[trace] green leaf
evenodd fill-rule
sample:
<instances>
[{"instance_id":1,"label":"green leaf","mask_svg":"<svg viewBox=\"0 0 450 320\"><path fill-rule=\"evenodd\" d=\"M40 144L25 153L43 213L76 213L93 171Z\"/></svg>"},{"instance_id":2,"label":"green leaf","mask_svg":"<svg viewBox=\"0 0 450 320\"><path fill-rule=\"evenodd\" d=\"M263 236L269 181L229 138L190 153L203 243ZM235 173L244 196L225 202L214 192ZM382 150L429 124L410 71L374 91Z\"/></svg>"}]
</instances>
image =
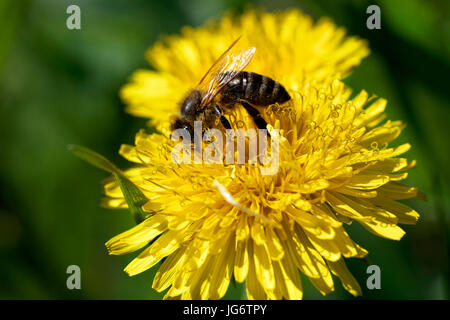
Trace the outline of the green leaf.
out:
<instances>
[{"instance_id":1,"label":"green leaf","mask_svg":"<svg viewBox=\"0 0 450 320\"><path fill-rule=\"evenodd\" d=\"M148 214L143 211L142 207L148 200L138 187L131 182L128 178L126 178L122 171L107 159L101 155L85 147L74 145L68 145L69 150L78 157L95 166L114 175L120 187L131 213L137 224L138 224L144 220Z\"/></svg>"},{"instance_id":2,"label":"green leaf","mask_svg":"<svg viewBox=\"0 0 450 320\"><path fill-rule=\"evenodd\" d=\"M124 195L124 197L128 205L129 209L137 224L138 224L144 220L148 214L143 211L142 207L148 200L142 192L129 180L120 175L114 173L115 178L116 178L121 189Z\"/></svg>"}]
</instances>

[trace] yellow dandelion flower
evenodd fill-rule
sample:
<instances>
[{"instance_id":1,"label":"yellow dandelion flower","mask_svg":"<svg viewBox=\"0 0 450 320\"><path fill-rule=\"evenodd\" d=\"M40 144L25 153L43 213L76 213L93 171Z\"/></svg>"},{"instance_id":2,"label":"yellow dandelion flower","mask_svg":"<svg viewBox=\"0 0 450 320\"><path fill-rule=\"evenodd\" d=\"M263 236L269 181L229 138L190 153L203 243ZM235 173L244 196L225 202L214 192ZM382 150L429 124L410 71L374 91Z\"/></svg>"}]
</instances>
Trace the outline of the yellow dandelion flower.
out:
<instances>
[{"instance_id":1,"label":"yellow dandelion flower","mask_svg":"<svg viewBox=\"0 0 450 320\"><path fill-rule=\"evenodd\" d=\"M301 88L305 81L321 81L331 76L339 78L345 75L365 57L369 54L367 42L356 37L345 37L346 33L343 28L338 28L328 19L324 18L316 23L308 16L293 8L284 12L274 13L257 12L252 10L248 11L238 18L226 15L219 23L211 22L200 28L184 27L181 35L169 36L149 49L146 55L147 59L156 70L138 70L132 76L130 82L121 89L121 97L127 105L126 111L138 117L151 118L154 125L167 120L169 116L178 113L179 102L187 92L195 86L210 66L237 37L242 36L241 43L243 47L255 46L258 50L249 67L252 71L275 79L293 90Z\"/></svg>"},{"instance_id":2,"label":"yellow dandelion flower","mask_svg":"<svg viewBox=\"0 0 450 320\"><path fill-rule=\"evenodd\" d=\"M149 269L163 260L153 281L153 288L160 292L167 290L165 298L197 299L219 299L224 296L232 279L245 284L248 299L301 299L303 295L300 272L307 276L323 295L334 290L333 275L337 276L346 290L355 296L361 294L360 286L346 267L345 258L361 258L368 254L366 250L351 240L344 225L356 221L375 235L398 241L405 233L398 224L414 224L420 215L398 200L418 197L418 190L401 183L415 163L399 156L409 150L409 144L392 147L388 145L402 132L403 124L399 121L383 121L386 99L370 97L364 90L351 99L351 90L338 80L368 54L366 43L356 38L344 38L344 30L336 28L328 19L316 23L296 10L276 14L248 12L236 21L226 16L220 24L197 29L184 29L183 36L167 38L168 45L158 44L149 51L148 55L158 71L138 71L121 93L131 113L153 119L160 133L147 134L142 130L136 135L135 146L123 145L119 154L137 165L124 173L142 192L148 200L142 209L149 214L143 222L108 241L106 245L110 254L124 254L144 249L124 270L131 276ZM179 163L178 142L171 139L169 117L178 111L179 101L198 81L217 56L242 32L258 51L247 69L275 78L288 89L292 99L287 103L259 109L273 137L278 131L278 166L275 174L263 175L261 169L268 166L263 164L191 163ZM116 181L110 178L105 184L104 207L125 208L127 204ZM242 107L238 106L225 114L233 128L255 129L255 123ZM223 159L226 153L219 153L219 159ZM211 144L204 143L203 152Z\"/></svg>"},{"instance_id":3,"label":"yellow dandelion flower","mask_svg":"<svg viewBox=\"0 0 450 320\"><path fill-rule=\"evenodd\" d=\"M398 182L407 176L406 170L415 165L415 161L396 157L410 149L408 144L392 147L387 145L401 133L404 124L398 121L380 123L383 119L386 99L371 99L365 91L350 99L350 90L337 80L317 86L306 84L292 99L292 108L262 110L270 130L278 129L280 133L279 151L279 169L275 175L261 175L259 164L177 164L172 161L172 152L177 142L171 140L168 124L159 126L160 134L146 134L142 131L137 134L134 146L123 145L120 152L126 159L140 165L127 171L127 175L143 192L149 200L142 208L151 214L144 222L108 241L107 246L110 254L125 254L147 246L124 270L131 276L150 268L165 258L154 279L153 288L158 291L168 290L166 297L188 299L219 299L225 294L232 276L239 282L246 282L247 296L252 299L302 299L302 289L299 270L307 276L322 294L326 294L334 290L332 274L339 277L344 287L353 295L362 294L359 285L347 269L344 258L365 256L367 251L351 240L342 223L357 221L373 234L398 241L405 233L397 224L415 224L419 214L397 200L417 197L418 190ZM117 183L111 181L105 185L107 197L103 204L110 207L127 207ZM254 127L252 119L238 114L242 110L236 109L236 114L244 123L246 129Z\"/></svg>"}]
</instances>

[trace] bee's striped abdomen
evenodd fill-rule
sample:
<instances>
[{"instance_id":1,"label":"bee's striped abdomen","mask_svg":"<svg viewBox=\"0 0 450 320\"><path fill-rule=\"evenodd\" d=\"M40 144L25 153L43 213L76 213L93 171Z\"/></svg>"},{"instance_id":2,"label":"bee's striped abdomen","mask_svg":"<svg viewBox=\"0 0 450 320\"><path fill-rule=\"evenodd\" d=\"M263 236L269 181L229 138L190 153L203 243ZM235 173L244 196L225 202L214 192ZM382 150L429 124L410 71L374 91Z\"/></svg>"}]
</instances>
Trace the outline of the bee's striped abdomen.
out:
<instances>
[{"instance_id":1,"label":"bee's striped abdomen","mask_svg":"<svg viewBox=\"0 0 450 320\"><path fill-rule=\"evenodd\" d=\"M255 73L242 71L231 81L227 85L222 91L223 99L226 101L234 101L237 99L243 99L254 105L265 106L276 103L283 103L291 99L285 88L278 82L268 77Z\"/></svg>"}]
</instances>

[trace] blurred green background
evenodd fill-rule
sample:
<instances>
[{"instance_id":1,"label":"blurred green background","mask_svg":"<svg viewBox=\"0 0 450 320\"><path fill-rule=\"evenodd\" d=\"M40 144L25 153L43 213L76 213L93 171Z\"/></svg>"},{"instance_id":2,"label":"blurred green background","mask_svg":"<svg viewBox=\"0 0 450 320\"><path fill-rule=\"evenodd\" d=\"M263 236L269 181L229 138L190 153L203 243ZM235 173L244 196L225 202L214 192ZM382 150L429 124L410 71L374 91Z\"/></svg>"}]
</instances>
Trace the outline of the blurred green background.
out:
<instances>
[{"instance_id":1,"label":"blurred green background","mask_svg":"<svg viewBox=\"0 0 450 320\"><path fill-rule=\"evenodd\" d=\"M418 160L418 167L411 171L407 182L422 189L428 196L428 201L407 201L422 214L417 226L406 226L407 235L399 242L377 238L354 223L349 229L351 237L370 251L369 259L381 268L381 290L368 290L365 285L367 277L365 261L348 260L349 267L364 289L362 299L449 299L449 238L450 144L449 135L450 17L449 2L445 0L348 1L280 0L276 1L200 0L131 1L1 0L0 6L0 299L158 299L163 296L150 289L156 268L130 279L122 270L135 254L108 257L104 243L113 236L134 225L133 219L124 211L100 209L101 181L107 174L83 162L67 151L66 145L72 143L87 146L104 155L124 169L128 164L116 153L122 143L133 143L135 134L146 122L124 113L118 94L119 89L136 68L148 68L143 52L162 34L175 33L184 25L196 26L227 11L241 12L248 5L256 5L271 11L296 6L315 17L329 16L340 26L346 27L349 33L369 40L372 53L345 81L356 91L363 89L388 99L388 115L390 119L402 119L408 126L396 143L409 141L413 146L407 157ZM66 9L72 3L81 7L81 30L68 30ZM381 7L381 30L368 30L366 9L372 3ZM73 263L81 268L81 290L68 290L66 268ZM324 299L352 299L336 278L336 290ZM323 298L304 278L304 299ZM231 287L226 298L241 299L242 286Z\"/></svg>"}]
</instances>

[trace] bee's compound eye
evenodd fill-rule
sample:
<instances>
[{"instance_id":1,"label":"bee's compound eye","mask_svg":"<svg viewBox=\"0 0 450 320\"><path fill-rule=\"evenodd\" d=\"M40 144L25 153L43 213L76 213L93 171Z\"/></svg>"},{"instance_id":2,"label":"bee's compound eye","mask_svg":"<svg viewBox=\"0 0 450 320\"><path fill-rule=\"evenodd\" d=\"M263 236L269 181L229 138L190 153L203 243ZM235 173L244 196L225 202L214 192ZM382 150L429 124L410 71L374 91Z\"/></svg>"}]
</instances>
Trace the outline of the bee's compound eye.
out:
<instances>
[{"instance_id":1,"label":"bee's compound eye","mask_svg":"<svg viewBox=\"0 0 450 320\"><path fill-rule=\"evenodd\" d=\"M193 100L185 100L181 108L181 116L184 118L190 118L194 115L195 109L195 104Z\"/></svg>"},{"instance_id":2,"label":"bee's compound eye","mask_svg":"<svg viewBox=\"0 0 450 320\"><path fill-rule=\"evenodd\" d=\"M183 102L181 106L181 110L180 111L182 118L189 120L194 120L197 107L199 106L201 102L201 98L198 92L197 91L193 91L188 95Z\"/></svg>"}]
</instances>

